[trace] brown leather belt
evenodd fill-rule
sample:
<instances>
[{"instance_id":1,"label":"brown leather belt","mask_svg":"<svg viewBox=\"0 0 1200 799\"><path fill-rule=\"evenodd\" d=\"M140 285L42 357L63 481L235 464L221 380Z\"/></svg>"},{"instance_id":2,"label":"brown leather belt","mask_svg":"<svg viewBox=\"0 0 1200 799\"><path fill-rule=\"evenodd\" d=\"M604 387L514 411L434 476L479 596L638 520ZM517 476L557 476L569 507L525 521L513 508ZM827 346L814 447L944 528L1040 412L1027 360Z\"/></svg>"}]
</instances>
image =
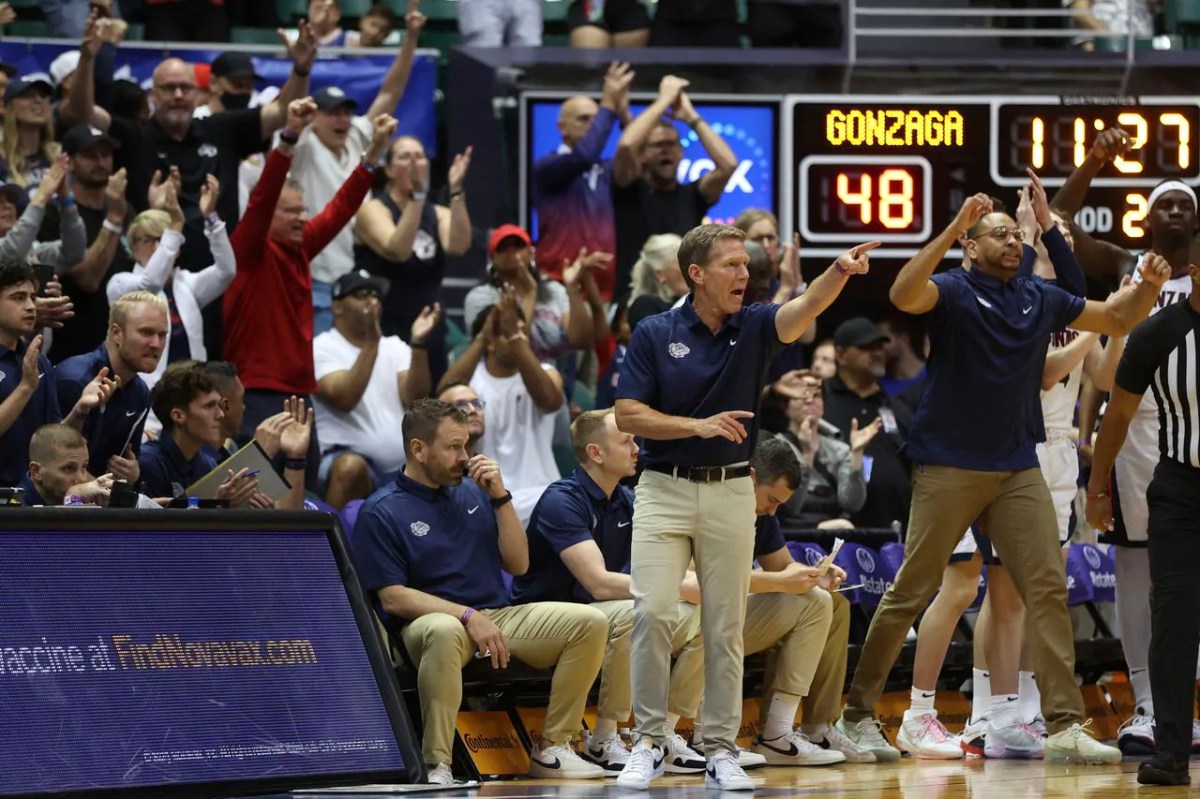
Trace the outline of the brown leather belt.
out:
<instances>
[{"instance_id":1,"label":"brown leather belt","mask_svg":"<svg viewBox=\"0 0 1200 799\"><path fill-rule=\"evenodd\" d=\"M752 470L748 464L732 466L680 466L662 463L646 465L647 470L665 474L697 483L710 483L750 476Z\"/></svg>"}]
</instances>

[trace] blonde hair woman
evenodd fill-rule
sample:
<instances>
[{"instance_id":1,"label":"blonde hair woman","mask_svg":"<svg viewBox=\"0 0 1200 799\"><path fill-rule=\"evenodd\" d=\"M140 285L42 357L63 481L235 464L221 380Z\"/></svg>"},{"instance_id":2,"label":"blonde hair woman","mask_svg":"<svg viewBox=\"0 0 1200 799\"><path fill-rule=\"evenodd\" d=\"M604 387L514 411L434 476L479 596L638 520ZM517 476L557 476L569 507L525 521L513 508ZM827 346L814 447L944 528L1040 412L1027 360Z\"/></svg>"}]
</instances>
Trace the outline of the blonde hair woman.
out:
<instances>
[{"instance_id":1,"label":"blonde hair woman","mask_svg":"<svg viewBox=\"0 0 1200 799\"><path fill-rule=\"evenodd\" d=\"M61 151L61 147L54 139L51 107L52 87L48 81L40 77L26 76L11 83L5 93L6 112L3 123L3 139L0 143L0 159L3 163L3 182L12 183L27 189L35 188Z\"/></svg>"},{"instance_id":2,"label":"blonde hair woman","mask_svg":"<svg viewBox=\"0 0 1200 799\"><path fill-rule=\"evenodd\" d=\"M628 323L631 329L642 319L668 310L680 298L688 293L687 284L681 271L677 256L682 238L674 234L658 234L647 239L631 272L630 299L628 314Z\"/></svg>"},{"instance_id":3,"label":"blonde hair woman","mask_svg":"<svg viewBox=\"0 0 1200 799\"><path fill-rule=\"evenodd\" d=\"M185 360L206 361L202 309L222 296L236 274L236 261L224 223L215 212L220 187L216 178L210 174L201 188L199 207L205 219L205 231L214 259L214 264L198 272L175 268L174 264L183 243L184 217L179 205L177 177L174 171L165 188L161 208L144 211L131 222L127 231L127 239L135 264L133 271L114 275L107 285L106 293L110 302L130 291L147 291L155 294L172 306L169 320L177 317L181 324L170 328L167 349L154 372L142 377L153 388L169 363Z\"/></svg>"}]
</instances>

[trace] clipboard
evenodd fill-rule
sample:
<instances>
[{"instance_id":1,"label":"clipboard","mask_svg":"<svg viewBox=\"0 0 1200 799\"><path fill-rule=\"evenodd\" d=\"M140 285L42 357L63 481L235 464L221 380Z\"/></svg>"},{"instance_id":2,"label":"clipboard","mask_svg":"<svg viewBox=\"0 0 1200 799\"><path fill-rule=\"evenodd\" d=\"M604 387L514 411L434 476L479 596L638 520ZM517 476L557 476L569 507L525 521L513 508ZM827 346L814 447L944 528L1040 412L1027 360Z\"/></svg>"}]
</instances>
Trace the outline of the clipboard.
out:
<instances>
[{"instance_id":1,"label":"clipboard","mask_svg":"<svg viewBox=\"0 0 1200 799\"><path fill-rule=\"evenodd\" d=\"M292 487L275 469L270 459L257 441L252 440L198 481L187 488L186 496L202 499L214 499L221 484L228 480L230 470L236 473L243 469L258 470L258 490L263 494L277 501L290 491Z\"/></svg>"}]
</instances>

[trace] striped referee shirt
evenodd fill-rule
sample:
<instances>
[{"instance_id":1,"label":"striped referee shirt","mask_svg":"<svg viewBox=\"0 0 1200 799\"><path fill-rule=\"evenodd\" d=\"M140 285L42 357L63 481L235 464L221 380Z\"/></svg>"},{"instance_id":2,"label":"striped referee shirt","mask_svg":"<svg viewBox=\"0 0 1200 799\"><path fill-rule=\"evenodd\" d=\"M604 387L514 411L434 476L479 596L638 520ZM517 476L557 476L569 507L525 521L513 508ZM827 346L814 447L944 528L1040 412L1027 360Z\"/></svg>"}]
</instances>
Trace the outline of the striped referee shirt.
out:
<instances>
[{"instance_id":1,"label":"striped referee shirt","mask_svg":"<svg viewBox=\"0 0 1200 799\"><path fill-rule=\"evenodd\" d=\"M1187 302L1180 302L1164 309L1139 325L1130 336L1116 374L1116 383L1121 389L1140 396L1150 389L1158 407L1160 457L1200 469L1200 392L1197 373L1200 369L1200 314Z\"/></svg>"}]
</instances>

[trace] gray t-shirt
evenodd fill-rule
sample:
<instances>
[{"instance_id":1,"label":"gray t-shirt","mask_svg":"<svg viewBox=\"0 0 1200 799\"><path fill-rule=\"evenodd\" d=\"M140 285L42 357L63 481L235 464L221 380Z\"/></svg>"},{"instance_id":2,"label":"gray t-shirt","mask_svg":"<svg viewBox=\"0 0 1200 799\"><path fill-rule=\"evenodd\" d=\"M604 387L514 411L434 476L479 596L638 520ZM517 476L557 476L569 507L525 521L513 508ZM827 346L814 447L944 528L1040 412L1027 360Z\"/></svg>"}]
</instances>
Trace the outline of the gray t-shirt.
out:
<instances>
[{"instance_id":1,"label":"gray t-shirt","mask_svg":"<svg viewBox=\"0 0 1200 799\"><path fill-rule=\"evenodd\" d=\"M566 289L561 282L543 279L538 286L534 320L528 325L532 349L542 362L552 362L564 352L570 349L563 320L568 313L569 301ZM484 309L500 301L500 289L488 282L473 288L467 295L464 302L464 326L469 333L475 319Z\"/></svg>"}]
</instances>

